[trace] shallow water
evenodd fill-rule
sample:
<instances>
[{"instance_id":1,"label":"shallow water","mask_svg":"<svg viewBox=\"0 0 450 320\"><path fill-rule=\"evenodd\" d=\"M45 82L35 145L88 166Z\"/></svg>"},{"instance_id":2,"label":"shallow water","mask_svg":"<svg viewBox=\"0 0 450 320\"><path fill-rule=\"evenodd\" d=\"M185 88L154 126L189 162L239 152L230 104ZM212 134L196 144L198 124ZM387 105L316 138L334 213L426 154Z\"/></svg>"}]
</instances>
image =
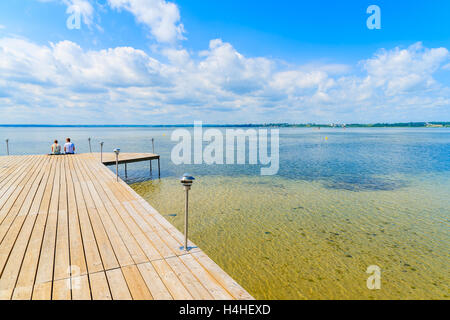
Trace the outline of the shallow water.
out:
<instances>
[{"instance_id":1,"label":"shallow water","mask_svg":"<svg viewBox=\"0 0 450 320\"><path fill-rule=\"evenodd\" d=\"M175 166L170 160L170 152L175 143L169 140L172 129L126 128L0 128L0 141L7 136L11 141L11 150L16 153L42 153L54 137L62 138L70 135L81 151L88 152L87 137L92 136L95 152L99 141L105 141L105 151L119 146L125 152L151 152L150 137L156 138L156 152L162 155L162 180L149 180L148 163L130 164L127 180L133 188L179 229L183 228L184 192L177 178L187 170L197 178L190 194L190 238L257 299L448 299L450 279L449 265L450 249L450 130L443 129L281 129L280 134L280 172L275 177L261 177L259 166L217 165ZM382 269L380 290L368 290L366 269L371 265L377 265Z\"/></svg>"},{"instance_id":2,"label":"shallow water","mask_svg":"<svg viewBox=\"0 0 450 320\"><path fill-rule=\"evenodd\" d=\"M301 181L282 178L200 176L191 193L190 238L258 299L338 299L393 298L397 299L448 298L449 271L448 267L449 241L449 216L448 179L436 181L433 176L424 176L408 187L393 190L353 192L348 190L324 187L321 182ZM178 182L171 179L137 184L132 187L147 199L171 222L182 231L183 224L183 196ZM365 272L369 265L378 265L382 270L382 290L372 291L367 289L366 282L368 276ZM398 177L405 181L409 177Z\"/></svg>"}]
</instances>

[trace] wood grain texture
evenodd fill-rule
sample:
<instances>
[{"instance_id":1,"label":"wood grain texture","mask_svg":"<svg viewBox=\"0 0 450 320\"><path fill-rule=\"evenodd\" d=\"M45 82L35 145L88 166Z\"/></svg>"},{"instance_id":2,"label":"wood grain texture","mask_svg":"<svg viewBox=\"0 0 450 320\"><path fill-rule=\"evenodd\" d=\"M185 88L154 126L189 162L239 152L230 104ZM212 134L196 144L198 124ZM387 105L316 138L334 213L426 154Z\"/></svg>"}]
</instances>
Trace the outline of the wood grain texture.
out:
<instances>
[{"instance_id":1,"label":"wood grain texture","mask_svg":"<svg viewBox=\"0 0 450 320\"><path fill-rule=\"evenodd\" d=\"M254 299L248 293L205 254L198 247L188 253L180 250L184 236L122 180L116 181L115 175L100 161L100 154L81 154L62 156L14 156L0 157L0 300L16 299L21 300L93 300L206 299ZM121 161L128 162L146 161L159 158L158 154L121 154ZM104 163L115 160L114 154L103 154Z\"/></svg>"}]
</instances>

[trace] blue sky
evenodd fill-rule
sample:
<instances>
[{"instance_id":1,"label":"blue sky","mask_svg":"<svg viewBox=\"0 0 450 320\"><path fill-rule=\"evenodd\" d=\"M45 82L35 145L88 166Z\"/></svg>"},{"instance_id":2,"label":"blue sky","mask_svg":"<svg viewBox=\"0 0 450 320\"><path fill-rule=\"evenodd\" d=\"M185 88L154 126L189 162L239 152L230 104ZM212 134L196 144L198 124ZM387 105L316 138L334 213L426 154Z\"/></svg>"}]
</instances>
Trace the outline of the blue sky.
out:
<instances>
[{"instance_id":1,"label":"blue sky","mask_svg":"<svg viewBox=\"0 0 450 320\"><path fill-rule=\"evenodd\" d=\"M297 1L117 0L17 0L0 2L0 123L93 124L155 124L192 123L195 119L210 123L275 122L344 122L417 121L450 120L450 2L445 0L423 1L324 1ZM369 30L366 25L368 6L374 4L381 8L381 30ZM80 29L67 29L68 7L80 13Z\"/></svg>"}]
</instances>

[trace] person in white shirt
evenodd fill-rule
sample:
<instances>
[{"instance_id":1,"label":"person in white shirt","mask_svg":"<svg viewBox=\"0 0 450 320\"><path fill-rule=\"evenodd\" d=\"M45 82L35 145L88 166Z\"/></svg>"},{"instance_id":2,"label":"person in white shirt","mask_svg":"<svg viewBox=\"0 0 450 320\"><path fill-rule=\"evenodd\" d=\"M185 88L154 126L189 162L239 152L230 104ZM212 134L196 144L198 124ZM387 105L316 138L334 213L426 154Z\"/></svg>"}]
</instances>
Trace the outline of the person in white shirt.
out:
<instances>
[{"instance_id":1,"label":"person in white shirt","mask_svg":"<svg viewBox=\"0 0 450 320\"><path fill-rule=\"evenodd\" d=\"M66 142L64 146L64 150L65 154L74 154L75 152L75 145L72 143L70 138L68 138L67 137Z\"/></svg>"}]
</instances>

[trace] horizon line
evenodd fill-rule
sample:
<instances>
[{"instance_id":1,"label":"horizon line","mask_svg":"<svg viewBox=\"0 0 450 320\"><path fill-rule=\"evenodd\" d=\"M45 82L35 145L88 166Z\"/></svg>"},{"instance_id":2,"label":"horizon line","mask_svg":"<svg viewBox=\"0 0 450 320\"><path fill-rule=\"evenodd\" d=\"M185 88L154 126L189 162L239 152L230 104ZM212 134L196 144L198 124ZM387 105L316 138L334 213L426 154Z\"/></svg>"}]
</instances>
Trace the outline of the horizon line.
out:
<instances>
[{"instance_id":1,"label":"horizon line","mask_svg":"<svg viewBox=\"0 0 450 320\"><path fill-rule=\"evenodd\" d=\"M444 121L411 121L409 122L387 122L365 123L330 123L326 124L322 123L281 123L251 123L229 124L202 124L203 127L238 127L251 126L255 127L274 126L322 126L326 127L339 126L354 126L359 125L363 126L386 125L417 125L436 124L449 125L450 122ZM194 124L156 124L152 125L136 124L64 124L58 125L52 124L0 124L0 127L53 127L57 128L72 127L194 127Z\"/></svg>"}]
</instances>

